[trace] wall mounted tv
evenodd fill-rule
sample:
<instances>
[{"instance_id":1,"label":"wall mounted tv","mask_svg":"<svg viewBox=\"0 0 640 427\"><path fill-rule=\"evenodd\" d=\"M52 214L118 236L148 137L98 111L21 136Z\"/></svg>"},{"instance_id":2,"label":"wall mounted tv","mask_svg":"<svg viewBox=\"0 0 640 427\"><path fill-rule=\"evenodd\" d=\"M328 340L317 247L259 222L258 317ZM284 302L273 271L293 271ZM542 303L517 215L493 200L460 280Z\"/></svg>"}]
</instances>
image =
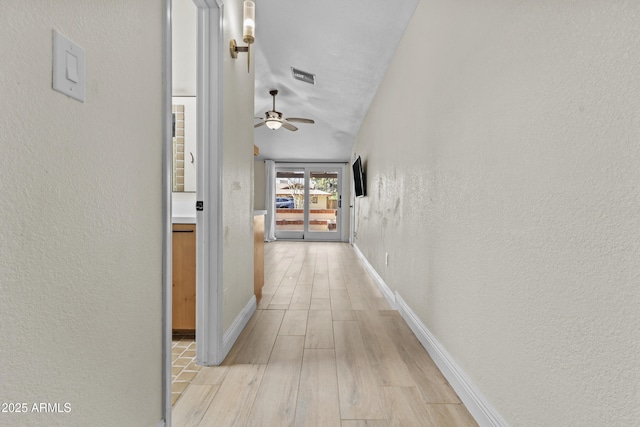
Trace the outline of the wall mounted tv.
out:
<instances>
[{"instance_id":1,"label":"wall mounted tv","mask_svg":"<svg viewBox=\"0 0 640 427\"><path fill-rule=\"evenodd\" d=\"M355 192L356 197L362 197L366 196L366 185L365 174L363 170L362 163L360 156L358 156L352 165L354 182Z\"/></svg>"}]
</instances>

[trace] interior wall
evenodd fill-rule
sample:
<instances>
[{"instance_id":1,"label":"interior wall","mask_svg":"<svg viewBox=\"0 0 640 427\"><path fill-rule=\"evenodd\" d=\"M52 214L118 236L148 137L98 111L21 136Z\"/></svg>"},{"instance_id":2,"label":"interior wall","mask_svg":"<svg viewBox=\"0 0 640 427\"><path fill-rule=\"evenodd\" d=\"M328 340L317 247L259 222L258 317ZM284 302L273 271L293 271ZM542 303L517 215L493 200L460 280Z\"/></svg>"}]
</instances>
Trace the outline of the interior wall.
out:
<instances>
[{"instance_id":1,"label":"interior wall","mask_svg":"<svg viewBox=\"0 0 640 427\"><path fill-rule=\"evenodd\" d=\"M257 210L265 210L266 208L265 195L266 175L266 168L264 160L254 160L254 208Z\"/></svg>"},{"instance_id":2,"label":"interior wall","mask_svg":"<svg viewBox=\"0 0 640 427\"><path fill-rule=\"evenodd\" d=\"M154 0L94 2L63 0L52 2L30 2L3 0L0 4L0 75L0 93L4 94L0 109L0 171L0 324L2 329L0 403L26 403L26 413L0 413L1 426L157 426L162 417L162 28L162 3ZM86 50L86 100L84 104L52 90L52 34L56 29Z\"/></svg>"},{"instance_id":3,"label":"interior wall","mask_svg":"<svg viewBox=\"0 0 640 427\"><path fill-rule=\"evenodd\" d=\"M368 197L356 200L355 242L388 285L402 297L508 423L514 426L626 426L640 423L640 371L638 329L640 322L640 239L640 144L640 50L639 2L568 1L536 2L422 0L416 11L358 135L354 151L363 157L368 183Z\"/></svg>"},{"instance_id":4,"label":"interior wall","mask_svg":"<svg viewBox=\"0 0 640 427\"><path fill-rule=\"evenodd\" d=\"M197 8L193 0L172 0L172 90L173 96L196 96L197 77L196 73L197 53Z\"/></svg>"},{"instance_id":5,"label":"interior wall","mask_svg":"<svg viewBox=\"0 0 640 427\"><path fill-rule=\"evenodd\" d=\"M223 145L223 260L224 302L223 308L224 328L225 332L250 300L253 294L253 208L254 186L253 178L254 156L253 152L254 68L255 57L252 58L251 71L247 73L247 60L246 53L241 53L237 59L232 59L225 49L223 57L223 79L224 84L223 99ZM234 38L242 44L242 17L243 3L239 0L227 0L224 7L224 27L223 44L227 47L230 39Z\"/></svg>"}]
</instances>

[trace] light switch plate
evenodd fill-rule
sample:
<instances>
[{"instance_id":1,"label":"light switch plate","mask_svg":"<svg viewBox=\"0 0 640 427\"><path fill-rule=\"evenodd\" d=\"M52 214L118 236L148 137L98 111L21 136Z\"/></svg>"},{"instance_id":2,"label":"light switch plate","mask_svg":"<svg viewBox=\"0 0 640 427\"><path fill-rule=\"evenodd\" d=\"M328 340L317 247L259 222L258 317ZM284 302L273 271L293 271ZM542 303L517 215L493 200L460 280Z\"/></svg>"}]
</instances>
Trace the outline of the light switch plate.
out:
<instances>
[{"instance_id":1,"label":"light switch plate","mask_svg":"<svg viewBox=\"0 0 640 427\"><path fill-rule=\"evenodd\" d=\"M85 58L85 50L61 34L54 30L53 35L53 89L71 97L81 102L85 102L86 65Z\"/></svg>"}]
</instances>

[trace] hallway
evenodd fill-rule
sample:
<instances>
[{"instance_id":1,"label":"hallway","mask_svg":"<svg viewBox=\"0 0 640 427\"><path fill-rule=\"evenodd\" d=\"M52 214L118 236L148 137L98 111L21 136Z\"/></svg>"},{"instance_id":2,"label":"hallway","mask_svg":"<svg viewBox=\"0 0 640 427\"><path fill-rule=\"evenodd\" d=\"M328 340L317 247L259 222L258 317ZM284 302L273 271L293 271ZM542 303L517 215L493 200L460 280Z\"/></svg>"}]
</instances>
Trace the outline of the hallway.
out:
<instances>
[{"instance_id":1,"label":"hallway","mask_svg":"<svg viewBox=\"0 0 640 427\"><path fill-rule=\"evenodd\" d=\"M345 243L277 242L265 244L265 287L256 311L221 367L203 367L174 406L173 426L323 426L473 426L477 425L412 332L396 311L391 309L364 268L350 245Z\"/></svg>"}]
</instances>

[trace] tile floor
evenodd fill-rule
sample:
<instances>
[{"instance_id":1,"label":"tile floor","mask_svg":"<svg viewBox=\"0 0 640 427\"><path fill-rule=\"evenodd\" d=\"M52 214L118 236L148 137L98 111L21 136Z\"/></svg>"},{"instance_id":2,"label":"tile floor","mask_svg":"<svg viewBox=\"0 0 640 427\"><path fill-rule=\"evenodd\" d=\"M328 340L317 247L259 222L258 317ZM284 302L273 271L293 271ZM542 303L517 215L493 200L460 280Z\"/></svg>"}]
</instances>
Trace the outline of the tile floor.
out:
<instances>
[{"instance_id":1,"label":"tile floor","mask_svg":"<svg viewBox=\"0 0 640 427\"><path fill-rule=\"evenodd\" d=\"M196 365L195 360L196 354L195 339L182 338L172 340L172 406L176 403L189 384L202 368Z\"/></svg>"}]
</instances>

